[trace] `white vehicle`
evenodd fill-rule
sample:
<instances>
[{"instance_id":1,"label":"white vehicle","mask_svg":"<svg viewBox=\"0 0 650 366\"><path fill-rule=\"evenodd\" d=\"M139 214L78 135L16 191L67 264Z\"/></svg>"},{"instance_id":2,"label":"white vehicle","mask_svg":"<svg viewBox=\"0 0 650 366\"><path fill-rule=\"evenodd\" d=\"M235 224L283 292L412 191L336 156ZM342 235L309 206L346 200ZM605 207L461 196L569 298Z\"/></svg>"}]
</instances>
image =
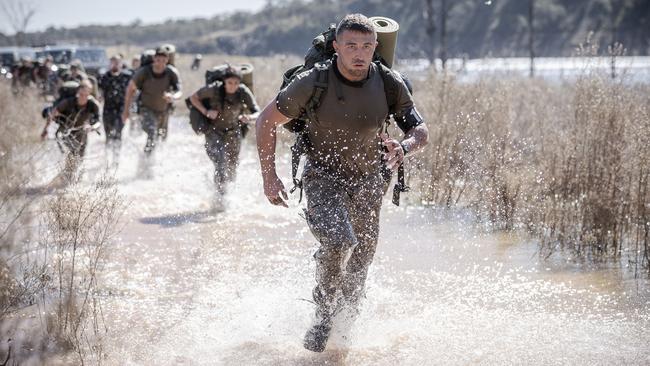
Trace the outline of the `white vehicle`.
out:
<instances>
[{"instance_id":1,"label":"white vehicle","mask_svg":"<svg viewBox=\"0 0 650 366\"><path fill-rule=\"evenodd\" d=\"M36 55L34 50L32 48L24 47L0 47L0 66L4 66L10 68L23 57L28 57L32 60L34 60Z\"/></svg>"},{"instance_id":2,"label":"white vehicle","mask_svg":"<svg viewBox=\"0 0 650 366\"><path fill-rule=\"evenodd\" d=\"M86 72L90 74L97 75L100 73L100 69L105 68L109 62L105 49L101 47L69 45L59 45L55 46L47 46L36 52L36 57L45 57L51 55L56 65L70 64L71 61L76 60L80 60Z\"/></svg>"},{"instance_id":3,"label":"white vehicle","mask_svg":"<svg viewBox=\"0 0 650 366\"><path fill-rule=\"evenodd\" d=\"M13 66L22 58L27 57L34 61L35 56L35 52L32 48L22 47L0 47L0 77L11 78L12 76L11 71Z\"/></svg>"}]
</instances>

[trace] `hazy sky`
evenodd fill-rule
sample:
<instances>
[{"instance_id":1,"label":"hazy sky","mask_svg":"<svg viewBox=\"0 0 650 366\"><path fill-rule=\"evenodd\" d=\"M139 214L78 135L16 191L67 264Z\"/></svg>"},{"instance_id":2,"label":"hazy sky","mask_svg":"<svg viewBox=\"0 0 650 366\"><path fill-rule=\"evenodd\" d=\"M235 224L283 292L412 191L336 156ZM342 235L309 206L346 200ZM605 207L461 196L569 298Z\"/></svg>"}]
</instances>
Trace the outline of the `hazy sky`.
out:
<instances>
[{"instance_id":1,"label":"hazy sky","mask_svg":"<svg viewBox=\"0 0 650 366\"><path fill-rule=\"evenodd\" d=\"M49 25L70 27L82 24L113 24L118 23L125 24L139 18L145 23L156 23L171 18L211 17L222 12L231 12L235 10L258 10L265 4L267 0L160 0L154 1L148 0L0 0L0 2L6 2L27 1L37 5L37 11L29 26L28 31L45 30ZM5 21L3 13L0 22L0 31L4 32L13 33Z\"/></svg>"}]
</instances>

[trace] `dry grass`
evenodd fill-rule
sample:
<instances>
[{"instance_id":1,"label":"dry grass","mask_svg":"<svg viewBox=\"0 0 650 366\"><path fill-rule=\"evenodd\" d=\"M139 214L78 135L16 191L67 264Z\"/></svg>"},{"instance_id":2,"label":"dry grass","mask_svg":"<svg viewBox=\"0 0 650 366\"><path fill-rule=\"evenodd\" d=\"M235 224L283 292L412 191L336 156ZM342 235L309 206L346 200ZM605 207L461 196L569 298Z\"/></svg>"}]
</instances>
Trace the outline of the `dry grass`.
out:
<instances>
[{"instance_id":1,"label":"dry grass","mask_svg":"<svg viewBox=\"0 0 650 366\"><path fill-rule=\"evenodd\" d=\"M604 75L586 72L576 82L559 84L521 78L484 79L476 83L464 84L440 75L433 75L416 85L416 99L430 126L431 142L426 152L410 165L414 181L419 182L423 202L444 206L463 205L472 207L483 220L498 229L523 228L539 238L546 256L559 249L567 251L569 255L598 260L609 258L621 259L623 252L635 269L650 266L648 233L650 229L648 174L650 158L649 86L627 84Z\"/></svg>"},{"instance_id":2,"label":"dry grass","mask_svg":"<svg viewBox=\"0 0 650 366\"><path fill-rule=\"evenodd\" d=\"M41 196L41 190L31 188L43 182L36 167L53 163L38 136L43 124L39 109L43 105L36 95L28 91L15 99L6 83L0 83L0 113L4 133L0 135L0 209L0 363L7 360L8 364L43 364L73 351L75 363L101 363L101 304L96 294L96 274L112 235L116 233L123 206L114 184L108 177L93 184L74 184L49 196ZM53 315L41 317L42 313Z\"/></svg>"},{"instance_id":3,"label":"dry grass","mask_svg":"<svg viewBox=\"0 0 650 366\"><path fill-rule=\"evenodd\" d=\"M8 82L0 84L0 124L3 130L0 138L0 217L0 318L4 317L13 309L30 304L41 286L38 279L38 269L30 263L26 263L19 255L21 250L20 243L31 240L33 232L28 229L33 226L35 220L33 209L34 197L26 196L23 191L31 181L35 162L40 150L35 144L38 136L39 116L32 106L37 102L36 94L26 93L19 98L13 97Z\"/></svg>"},{"instance_id":4,"label":"dry grass","mask_svg":"<svg viewBox=\"0 0 650 366\"><path fill-rule=\"evenodd\" d=\"M636 270L642 267L650 269L649 247L650 197L648 190L650 151L650 87L611 79L609 74L596 74L586 70L577 81L560 83L524 78L485 78L473 83L460 83L452 77L433 73L415 84L415 98L430 127L431 142L426 152L410 162L411 184L419 186L420 198L423 203L447 206L462 205L470 207L492 228L525 230L540 239L542 251L546 256L561 249L569 256L599 260L610 258L629 260ZM188 95L202 86L204 69L227 61L232 63L249 62L255 66L255 93L261 108L277 94L282 71L299 62L299 58L246 58L227 56L204 57L201 71L190 71L192 56L182 54L176 62L184 81L184 94ZM292 135L280 134L281 152L292 142ZM583 49L586 54L595 50Z\"/></svg>"},{"instance_id":5,"label":"dry grass","mask_svg":"<svg viewBox=\"0 0 650 366\"><path fill-rule=\"evenodd\" d=\"M112 179L105 177L88 187L77 185L59 193L48 202L47 215L45 222L46 235L43 239L47 254L46 262L52 263L52 285L45 297L50 297L55 313L48 319L47 332L56 336L62 348L74 350L80 363L100 364L104 355L100 339L108 332L104 325L100 299L97 290L97 271L104 258L111 239L119 230L119 221L124 209L124 204Z\"/></svg>"}]
</instances>

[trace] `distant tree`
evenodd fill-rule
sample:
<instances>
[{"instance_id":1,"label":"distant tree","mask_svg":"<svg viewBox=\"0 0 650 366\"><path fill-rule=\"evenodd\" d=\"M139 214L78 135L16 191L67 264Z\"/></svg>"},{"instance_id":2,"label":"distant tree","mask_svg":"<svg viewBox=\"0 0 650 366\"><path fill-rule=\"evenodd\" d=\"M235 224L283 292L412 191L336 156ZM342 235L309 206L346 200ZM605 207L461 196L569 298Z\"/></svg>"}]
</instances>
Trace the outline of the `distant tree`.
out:
<instances>
[{"instance_id":1,"label":"distant tree","mask_svg":"<svg viewBox=\"0 0 650 366\"><path fill-rule=\"evenodd\" d=\"M15 42L18 47L24 45L25 37L25 33L31 20L36 13L36 5L32 2L28 0L20 1L22 0L0 0L0 8L2 11L4 17L15 33Z\"/></svg>"},{"instance_id":2,"label":"distant tree","mask_svg":"<svg viewBox=\"0 0 650 366\"><path fill-rule=\"evenodd\" d=\"M612 79L616 78L616 56L622 56L624 52L623 45L619 42L618 37L618 30L619 26L624 14L624 8L623 4L613 1L611 5L610 16L610 33L611 39L609 47L608 47L611 60L610 62L611 74Z\"/></svg>"},{"instance_id":3,"label":"distant tree","mask_svg":"<svg viewBox=\"0 0 650 366\"><path fill-rule=\"evenodd\" d=\"M433 0L425 0L425 14L426 28L425 26L426 33L429 39L430 52L428 56L430 60L432 65L435 65L435 33L436 29L435 24L435 13L433 4Z\"/></svg>"},{"instance_id":4,"label":"distant tree","mask_svg":"<svg viewBox=\"0 0 650 366\"><path fill-rule=\"evenodd\" d=\"M447 53L447 20L450 8L454 4L453 0L450 6L446 0L441 0L441 38L440 57L442 65L442 69L446 71Z\"/></svg>"},{"instance_id":5,"label":"distant tree","mask_svg":"<svg viewBox=\"0 0 650 366\"><path fill-rule=\"evenodd\" d=\"M529 0L528 22L529 32L529 47L530 67L529 76L532 78L534 75L534 60L535 56L534 47L535 30L534 25L534 14L535 0Z\"/></svg>"}]
</instances>

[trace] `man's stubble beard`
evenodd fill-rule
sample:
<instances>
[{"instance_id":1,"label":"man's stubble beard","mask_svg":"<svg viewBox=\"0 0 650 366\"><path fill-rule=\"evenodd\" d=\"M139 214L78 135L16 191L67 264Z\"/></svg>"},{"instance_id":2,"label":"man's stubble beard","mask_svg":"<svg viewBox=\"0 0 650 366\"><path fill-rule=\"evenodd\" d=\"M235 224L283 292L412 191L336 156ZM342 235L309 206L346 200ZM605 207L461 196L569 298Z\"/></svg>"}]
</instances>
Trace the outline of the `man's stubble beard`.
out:
<instances>
[{"instance_id":1,"label":"man's stubble beard","mask_svg":"<svg viewBox=\"0 0 650 366\"><path fill-rule=\"evenodd\" d=\"M368 68L360 69L362 70L356 69L351 69L345 66L343 67L346 69L346 73L355 77L356 78L365 78L368 72Z\"/></svg>"}]
</instances>

